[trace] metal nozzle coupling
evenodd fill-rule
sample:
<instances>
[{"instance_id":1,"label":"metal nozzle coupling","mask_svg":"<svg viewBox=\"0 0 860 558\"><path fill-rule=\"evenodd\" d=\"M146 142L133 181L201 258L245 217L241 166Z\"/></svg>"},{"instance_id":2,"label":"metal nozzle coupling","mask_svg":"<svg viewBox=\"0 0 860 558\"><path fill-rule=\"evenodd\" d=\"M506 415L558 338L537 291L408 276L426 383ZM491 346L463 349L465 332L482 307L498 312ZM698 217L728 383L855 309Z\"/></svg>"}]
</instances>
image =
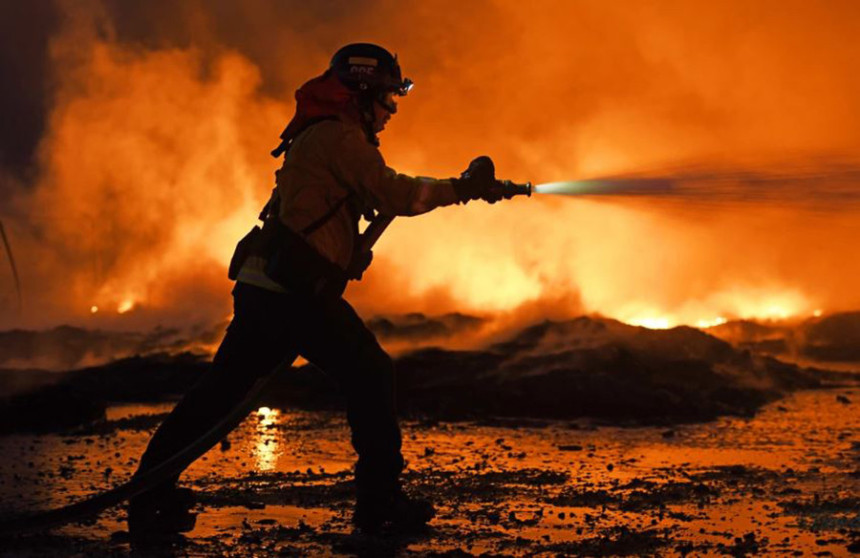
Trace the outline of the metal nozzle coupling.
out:
<instances>
[{"instance_id":1,"label":"metal nozzle coupling","mask_svg":"<svg viewBox=\"0 0 860 558\"><path fill-rule=\"evenodd\" d=\"M528 197L531 196L533 187L531 181L520 185L509 180L507 180L502 182L502 196L506 199L510 199L517 195L524 195Z\"/></svg>"}]
</instances>

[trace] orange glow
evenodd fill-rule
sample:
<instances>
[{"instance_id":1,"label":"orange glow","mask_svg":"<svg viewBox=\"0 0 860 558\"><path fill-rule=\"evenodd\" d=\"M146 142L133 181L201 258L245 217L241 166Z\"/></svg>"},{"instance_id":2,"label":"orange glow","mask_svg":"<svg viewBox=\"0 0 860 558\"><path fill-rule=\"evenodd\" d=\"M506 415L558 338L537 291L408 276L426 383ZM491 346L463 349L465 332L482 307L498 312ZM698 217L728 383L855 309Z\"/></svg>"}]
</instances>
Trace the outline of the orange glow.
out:
<instances>
[{"instance_id":1,"label":"orange glow","mask_svg":"<svg viewBox=\"0 0 860 558\"><path fill-rule=\"evenodd\" d=\"M133 300L128 299L120 302L117 308L117 311L120 315L128 312L134 308L135 304Z\"/></svg>"},{"instance_id":2,"label":"orange glow","mask_svg":"<svg viewBox=\"0 0 860 558\"><path fill-rule=\"evenodd\" d=\"M276 428L279 422L280 416L280 411L266 407L260 407L257 411L257 422L255 434L255 442L253 448L253 452L256 462L256 468L261 471L274 471L277 465L277 460L282 451L280 445L279 432Z\"/></svg>"},{"instance_id":3,"label":"orange glow","mask_svg":"<svg viewBox=\"0 0 860 558\"><path fill-rule=\"evenodd\" d=\"M720 316L712 319L705 319L697 321L695 325L701 329L705 329L716 326L724 324L728 321L726 318Z\"/></svg>"},{"instance_id":4,"label":"orange glow","mask_svg":"<svg viewBox=\"0 0 860 558\"><path fill-rule=\"evenodd\" d=\"M406 73L418 83L382 136L382 150L391 166L421 174L454 177L478 154L493 154L499 175L519 181L553 182L686 165L703 169L786 169L786 161L811 169L826 167L830 156L860 151L860 83L849 69L860 54L855 17L839 17L825 6L802 2L789 10L763 3L739 10L722 4L666 7L643 3L566 3L544 12L516 2L463 7L454 25L442 6L432 2L381 20L376 39L397 51ZM301 35L303 46L273 30L266 49L224 47L215 37L191 46L150 48L118 42L90 8L66 3L69 19L52 46L58 89L41 150L42 177L29 201L31 220L45 233L30 240L32 294L29 321L70 321L87 313L81 299L116 308L129 323L213 323L231 310L225 269L236 241L253 225L260 206L268 197L278 163L267 155L293 110L292 91L324 68L329 55L348 35L327 26L326 39ZM859 307L860 231L856 204L821 211L801 200L793 205L750 205L538 195L491 206L473 203L395 222L375 250L375 262L365 280L347 293L363 314L411 311L517 314L542 303L558 316L595 312L645 327L712 326L734 318L780 319ZM3 324L21 318L2 314Z\"/></svg>"},{"instance_id":5,"label":"orange glow","mask_svg":"<svg viewBox=\"0 0 860 558\"><path fill-rule=\"evenodd\" d=\"M674 326L673 322L667 317L640 316L640 317L627 318L626 322L632 325L644 327L650 329L668 329Z\"/></svg>"}]
</instances>

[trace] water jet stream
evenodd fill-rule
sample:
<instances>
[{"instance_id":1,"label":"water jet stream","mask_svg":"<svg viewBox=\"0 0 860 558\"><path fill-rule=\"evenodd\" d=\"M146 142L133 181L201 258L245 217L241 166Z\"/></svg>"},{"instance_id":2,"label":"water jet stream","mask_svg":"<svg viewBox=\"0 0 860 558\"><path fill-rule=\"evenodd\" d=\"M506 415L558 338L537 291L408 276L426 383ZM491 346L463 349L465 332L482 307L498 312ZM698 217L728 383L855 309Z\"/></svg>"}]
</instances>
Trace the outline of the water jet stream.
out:
<instances>
[{"instance_id":1,"label":"water jet stream","mask_svg":"<svg viewBox=\"0 0 860 558\"><path fill-rule=\"evenodd\" d=\"M766 203L770 205L796 204L822 206L860 206L860 169L841 169L822 172L766 173L758 172L682 172L657 176L620 176L544 183L534 186L534 193L576 196L618 196L685 199L696 202L713 203Z\"/></svg>"}]
</instances>

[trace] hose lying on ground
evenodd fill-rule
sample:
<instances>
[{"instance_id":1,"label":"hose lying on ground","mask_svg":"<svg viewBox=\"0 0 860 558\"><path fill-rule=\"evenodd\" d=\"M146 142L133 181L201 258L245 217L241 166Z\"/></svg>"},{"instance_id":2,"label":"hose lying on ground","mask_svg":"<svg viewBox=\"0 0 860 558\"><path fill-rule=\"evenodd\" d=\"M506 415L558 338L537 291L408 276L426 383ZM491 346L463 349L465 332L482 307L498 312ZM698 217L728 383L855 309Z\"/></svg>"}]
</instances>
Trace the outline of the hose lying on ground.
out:
<instances>
[{"instance_id":1,"label":"hose lying on ground","mask_svg":"<svg viewBox=\"0 0 860 558\"><path fill-rule=\"evenodd\" d=\"M126 483L82 501L60 508L43 512L29 516L0 521L0 535L40 530L86 518L125 501L158 485L180 472L205 453L240 424L253 408L263 390L275 375L291 366L298 355L293 353L287 357L271 372L256 382L244 400L237 405L228 415L198 439L183 450L146 473L132 478ZM359 238L359 249L368 252L395 218L379 214Z\"/></svg>"},{"instance_id":2,"label":"hose lying on ground","mask_svg":"<svg viewBox=\"0 0 860 558\"><path fill-rule=\"evenodd\" d=\"M241 423L254 407L261 393L275 375L291 366L297 355L291 355L267 375L259 379L252 387L246 398L237 405L229 414L198 439L183 450L146 473L132 478L126 483L82 501L60 508L39 513L29 516L0 521L0 535L41 530L86 518L125 501L162 483L186 468L215 445Z\"/></svg>"},{"instance_id":3,"label":"hose lying on ground","mask_svg":"<svg viewBox=\"0 0 860 558\"><path fill-rule=\"evenodd\" d=\"M2 240L9 262L17 294L19 312L23 307L23 302L20 279L9 241L2 222L0 220L0 238Z\"/></svg>"}]
</instances>

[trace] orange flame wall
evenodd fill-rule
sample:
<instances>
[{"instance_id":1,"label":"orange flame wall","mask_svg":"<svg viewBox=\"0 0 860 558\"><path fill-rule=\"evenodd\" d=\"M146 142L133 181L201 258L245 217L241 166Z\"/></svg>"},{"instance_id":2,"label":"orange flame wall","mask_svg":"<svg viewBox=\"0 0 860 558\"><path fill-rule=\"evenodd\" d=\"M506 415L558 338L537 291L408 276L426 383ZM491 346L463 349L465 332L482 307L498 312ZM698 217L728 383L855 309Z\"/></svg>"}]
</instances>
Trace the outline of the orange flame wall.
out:
<instances>
[{"instance_id":1,"label":"orange flame wall","mask_svg":"<svg viewBox=\"0 0 860 558\"><path fill-rule=\"evenodd\" d=\"M40 151L41 176L35 189L24 189L16 206L27 218L13 224L28 302L24 315L4 310L1 325L96 320L98 324L209 323L230 314L225 267L237 239L250 227L269 192L277 162L267 156L293 109L292 90L325 68L328 57L341 43L374 40L398 52L406 74L418 84L381 138L388 163L404 172L444 176L457 175L473 156L490 153L504 177L543 182L687 164L777 166L783 161L814 163L822 156L854 154L860 146L859 9L856 3L567 2L527 4L521 2L348 3L309 7L279 2L226 5L193 2L177 13L170 3L153 3L146 14L120 17L121 4L63 3L64 25L52 44L56 96ZM545 196L493 206L456 207L396 222L378 246L376 263L367 280L349 293L363 312L418 310L498 312L529 308L560 315L594 311L645 325L702 324L725 316L772 317L860 307L857 207L822 213L803 206L697 205L621 200L588 200Z\"/></svg>"}]
</instances>

